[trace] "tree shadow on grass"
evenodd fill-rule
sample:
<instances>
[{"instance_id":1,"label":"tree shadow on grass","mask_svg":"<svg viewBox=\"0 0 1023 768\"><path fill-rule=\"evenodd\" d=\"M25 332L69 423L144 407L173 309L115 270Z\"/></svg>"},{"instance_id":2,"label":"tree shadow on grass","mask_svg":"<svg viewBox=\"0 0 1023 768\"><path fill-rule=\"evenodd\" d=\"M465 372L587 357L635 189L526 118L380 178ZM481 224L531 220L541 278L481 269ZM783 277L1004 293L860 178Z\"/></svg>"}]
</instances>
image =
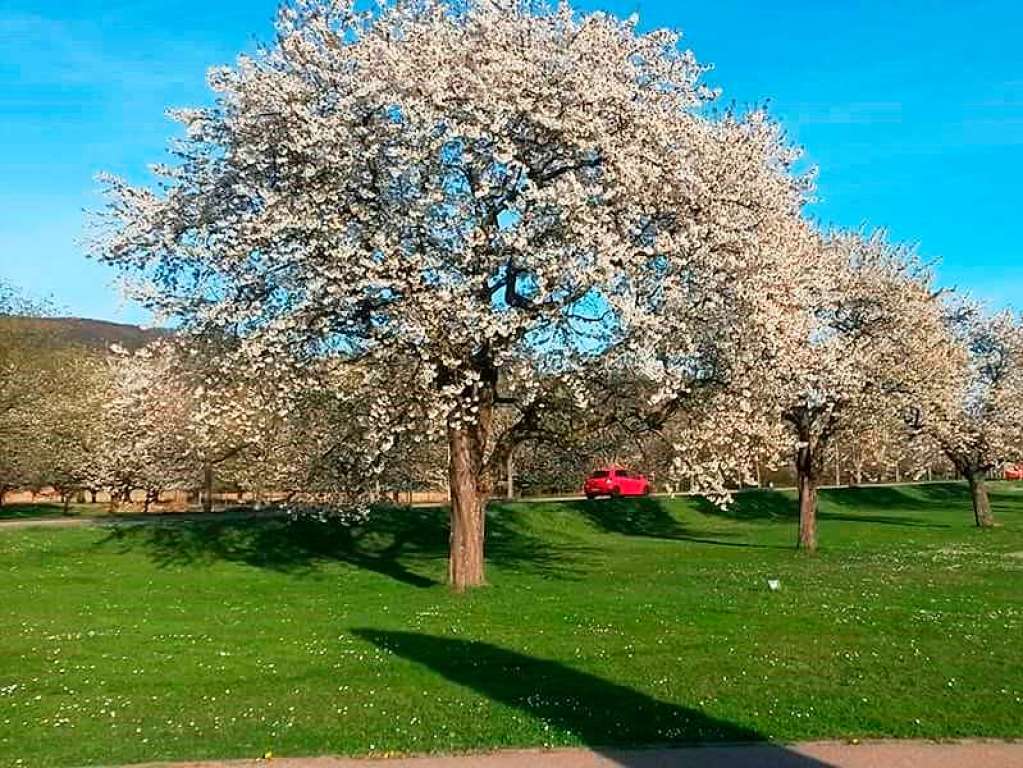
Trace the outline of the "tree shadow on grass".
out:
<instances>
[{"instance_id":1,"label":"tree shadow on grass","mask_svg":"<svg viewBox=\"0 0 1023 768\"><path fill-rule=\"evenodd\" d=\"M972 500L968 486L964 481L953 483L945 483L918 487L918 493L934 503L941 503L944 508L954 508L962 513L968 522L973 520ZM1010 484L996 480L987 483L991 505L996 517L1004 513L1014 514L1023 510L1023 500Z\"/></svg>"},{"instance_id":2,"label":"tree shadow on grass","mask_svg":"<svg viewBox=\"0 0 1023 768\"><path fill-rule=\"evenodd\" d=\"M367 521L356 525L335 519L282 518L236 519L217 521L165 521L151 524L113 527L100 546L116 546L123 552L141 548L161 567L232 562L286 572L309 573L324 563L343 562L415 587L431 587L441 582L410 567L446 558L449 544L448 511L441 508L384 507L373 510ZM554 546L526 533L512 515L488 516L487 560L491 563L524 566L551 576L572 577L572 560L578 549Z\"/></svg>"},{"instance_id":3,"label":"tree shadow on grass","mask_svg":"<svg viewBox=\"0 0 1023 768\"><path fill-rule=\"evenodd\" d=\"M0 520L11 520L41 518L58 517L63 516L63 505L52 503L6 503L0 506ZM74 512L73 506L70 511Z\"/></svg>"},{"instance_id":4,"label":"tree shadow on grass","mask_svg":"<svg viewBox=\"0 0 1023 768\"><path fill-rule=\"evenodd\" d=\"M623 535L689 542L699 544L751 548L776 548L775 546L735 540L736 533L716 531L709 535L685 524L675 517L662 499L645 497L636 498L571 502L567 506L580 514L601 531ZM703 512L705 506L712 508L717 512L722 512L707 500L698 497L694 499L697 510Z\"/></svg>"},{"instance_id":5,"label":"tree shadow on grass","mask_svg":"<svg viewBox=\"0 0 1023 768\"><path fill-rule=\"evenodd\" d=\"M828 489L820 491L819 500L818 520L851 522L919 528L949 528L946 524L900 514L879 514L870 510L911 510L917 512L937 512L942 508L939 503L922 500L898 488L882 487L860 487L847 489ZM764 489L750 489L736 494L731 504L723 510L700 496L695 501L697 510L703 514L747 522L795 522L798 518L798 507L794 497L783 492Z\"/></svg>"},{"instance_id":6,"label":"tree shadow on grass","mask_svg":"<svg viewBox=\"0 0 1023 768\"><path fill-rule=\"evenodd\" d=\"M946 509L951 505L962 503L969 504L969 495L961 492L954 486L921 486L896 487L892 486L862 486L850 488L827 489L820 492L821 501L834 508L855 510L855 517L867 519L873 513L883 513L877 517L885 517L885 513L895 510L924 513L935 513ZM894 519L903 520L908 524L926 522L917 518L897 517Z\"/></svg>"},{"instance_id":7,"label":"tree shadow on grass","mask_svg":"<svg viewBox=\"0 0 1023 768\"><path fill-rule=\"evenodd\" d=\"M796 507L793 498L778 491L762 489L740 491L735 494L730 504L726 507L720 507L704 497L694 497L696 510L702 514L746 522L771 521L790 521L796 517Z\"/></svg>"},{"instance_id":8,"label":"tree shadow on grass","mask_svg":"<svg viewBox=\"0 0 1023 768\"><path fill-rule=\"evenodd\" d=\"M611 750L607 747L630 747L765 742L765 736L751 729L717 719L699 711L660 701L641 692L568 667L556 661L537 659L486 643L407 632L355 629L353 634L379 647L430 669L457 685L467 687L495 702L515 708L561 731L570 733L586 745L604 754L618 765L635 768L681 764L706 768L740 764L772 766L779 768L825 768L826 764L776 745L764 745L759 748L759 760L744 763L740 752L708 747L681 763L671 762L662 754Z\"/></svg>"}]
</instances>

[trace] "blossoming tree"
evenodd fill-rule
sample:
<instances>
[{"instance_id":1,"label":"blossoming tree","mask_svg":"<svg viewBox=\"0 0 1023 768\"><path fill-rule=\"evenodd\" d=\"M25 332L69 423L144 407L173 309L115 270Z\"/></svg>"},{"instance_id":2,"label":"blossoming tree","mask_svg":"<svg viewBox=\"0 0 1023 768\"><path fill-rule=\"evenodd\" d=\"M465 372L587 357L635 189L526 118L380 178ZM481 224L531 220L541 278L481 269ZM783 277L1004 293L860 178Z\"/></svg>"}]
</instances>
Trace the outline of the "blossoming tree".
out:
<instances>
[{"instance_id":1,"label":"blossoming tree","mask_svg":"<svg viewBox=\"0 0 1023 768\"><path fill-rule=\"evenodd\" d=\"M931 286L931 277L908 248L888 243L881 232L865 238L855 233L835 233L820 240L820 257L815 263L817 278L804 292L788 326L790 343L783 368L775 368L776 378L765 383L768 398L777 397L778 413L789 431L788 443L794 448L799 498L799 529L797 546L813 552L817 545L817 491L828 454L837 439L865 423L898 422L913 405L930 400L949 383L935 363L944 351L941 302Z\"/></svg>"},{"instance_id":2,"label":"blossoming tree","mask_svg":"<svg viewBox=\"0 0 1023 768\"><path fill-rule=\"evenodd\" d=\"M912 413L911 425L918 435L935 443L969 484L976 523L980 528L994 525L986 483L986 475L1004 463L1023 461L1023 416L1020 409L1023 402L1023 322L1007 313L988 316L978 307L961 302L949 308L948 319L950 346L948 354L942 356L938 370L947 370L950 383L939 398L934 398Z\"/></svg>"},{"instance_id":3,"label":"blossoming tree","mask_svg":"<svg viewBox=\"0 0 1023 768\"><path fill-rule=\"evenodd\" d=\"M39 424L38 411L49 399L61 395L62 367L66 353L55 353L51 343L51 335L44 329L35 325L30 318L48 315L53 310L47 304L31 299L15 287L0 280L0 505L6 492L20 487L33 485L38 476L39 451L33 439Z\"/></svg>"},{"instance_id":4,"label":"blossoming tree","mask_svg":"<svg viewBox=\"0 0 1023 768\"><path fill-rule=\"evenodd\" d=\"M157 500L161 490L182 486L190 475L189 448L187 439L188 409L176 372L175 360L158 346L130 352L115 346L102 362L100 404L89 449L80 453L85 466L75 472L86 487L109 491L112 507L131 500L132 491L145 490L145 507Z\"/></svg>"},{"instance_id":5,"label":"blossoming tree","mask_svg":"<svg viewBox=\"0 0 1023 768\"><path fill-rule=\"evenodd\" d=\"M640 365L658 386L656 421L679 408L717 355L730 352L736 318L763 316L745 308L777 303L786 285L775 283L786 257L777 222L797 215L807 184L789 172L795 156L763 113L710 119L700 109L715 95L699 83L703 69L669 31L638 34L634 22L523 0L394 2L363 14L352 0L299 0L280 11L276 44L210 76L215 106L176 113L188 131L158 192L107 179L111 201L95 252L99 258L145 276L139 293L155 310L177 318L186 332L238 339L227 365L286 367L275 379L282 407L302 393L331 391L339 368L358 366L357 385L333 392L337 398L370 397L362 436L339 450L325 451L373 474L397 445L418 435L447 441L452 502L449 581L457 590L483 583L484 504L495 472L516 444L542 433L548 391L571 389L584 398L592 375L611 364Z\"/></svg>"}]
</instances>

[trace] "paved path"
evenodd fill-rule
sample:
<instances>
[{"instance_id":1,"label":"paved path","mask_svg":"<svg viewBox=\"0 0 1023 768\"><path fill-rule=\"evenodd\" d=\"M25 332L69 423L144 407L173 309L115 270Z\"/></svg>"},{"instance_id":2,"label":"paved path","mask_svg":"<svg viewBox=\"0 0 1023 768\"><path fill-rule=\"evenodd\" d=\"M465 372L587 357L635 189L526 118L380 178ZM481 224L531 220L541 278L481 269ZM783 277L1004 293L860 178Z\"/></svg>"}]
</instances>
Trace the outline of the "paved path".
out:
<instances>
[{"instance_id":1,"label":"paved path","mask_svg":"<svg viewBox=\"0 0 1023 768\"><path fill-rule=\"evenodd\" d=\"M363 759L325 757L311 758L274 758L267 760L148 764L137 768L686 768L1023 768L1023 742L978 741L947 743L916 741L873 741L857 744L838 742L812 742L788 746L776 745L712 746L642 751L542 750L507 751L463 756Z\"/></svg>"}]
</instances>

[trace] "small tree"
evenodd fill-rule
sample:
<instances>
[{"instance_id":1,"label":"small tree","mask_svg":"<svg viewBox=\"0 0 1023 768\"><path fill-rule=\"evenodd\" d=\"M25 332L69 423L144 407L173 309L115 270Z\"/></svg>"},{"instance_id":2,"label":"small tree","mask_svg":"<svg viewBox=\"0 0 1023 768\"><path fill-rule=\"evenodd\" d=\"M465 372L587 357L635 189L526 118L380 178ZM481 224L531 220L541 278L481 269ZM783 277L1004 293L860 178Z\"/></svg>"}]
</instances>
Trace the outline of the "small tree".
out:
<instances>
[{"instance_id":1,"label":"small tree","mask_svg":"<svg viewBox=\"0 0 1023 768\"><path fill-rule=\"evenodd\" d=\"M1004 463L1023 461L1023 418L1020 413L1020 405L1023 400L1023 324L1008 313L987 316L976 306L961 303L950 307L948 313L949 349L940 362L949 379L949 386L937 397L912 413L911 425L919 436L935 442L969 484L976 525L981 528L995 525L988 494L985 476Z\"/></svg>"}]
</instances>

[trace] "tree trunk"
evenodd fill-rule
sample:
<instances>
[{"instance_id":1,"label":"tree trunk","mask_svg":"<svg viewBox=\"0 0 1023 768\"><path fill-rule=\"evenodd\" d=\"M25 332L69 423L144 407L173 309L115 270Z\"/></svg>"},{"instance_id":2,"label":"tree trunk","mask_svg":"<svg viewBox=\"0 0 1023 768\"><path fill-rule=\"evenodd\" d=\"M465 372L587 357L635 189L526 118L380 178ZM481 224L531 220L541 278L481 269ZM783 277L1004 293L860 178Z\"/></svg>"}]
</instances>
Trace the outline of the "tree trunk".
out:
<instances>
[{"instance_id":1,"label":"tree trunk","mask_svg":"<svg viewBox=\"0 0 1023 768\"><path fill-rule=\"evenodd\" d=\"M797 548L811 553L817 550L817 482L815 472L813 450L808 438L798 450L796 464L798 480L799 506L799 529L797 543Z\"/></svg>"},{"instance_id":2,"label":"tree trunk","mask_svg":"<svg viewBox=\"0 0 1023 768\"><path fill-rule=\"evenodd\" d=\"M985 528L994 527L994 519L991 510L990 501L986 484L985 474L977 469L967 473L967 480L969 485L974 513L977 527Z\"/></svg>"},{"instance_id":3,"label":"tree trunk","mask_svg":"<svg viewBox=\"0 0 1023 768\"><path fill-rule=\"evenodd\" d=\"M484 585L484 555L486 488L482 480L480 469L482 464L481 447L474 433L475 427L460 426L449 428L448 440L450 452L449 467L449 484L451 497L449 562L448 575L449 585L457 592Z\"/></svg>"},{"instance_id":4,"label":"tree trunk","mask_svg":"<svg viewBox=\"0 0 1023 768\"><path fill-rule=\"evenodd\" d=\"M207 513L212 512L213 506L213 481L214 479L213 468L211 464L204 465L202 512Z\"/></svg>"}]
</instances>

